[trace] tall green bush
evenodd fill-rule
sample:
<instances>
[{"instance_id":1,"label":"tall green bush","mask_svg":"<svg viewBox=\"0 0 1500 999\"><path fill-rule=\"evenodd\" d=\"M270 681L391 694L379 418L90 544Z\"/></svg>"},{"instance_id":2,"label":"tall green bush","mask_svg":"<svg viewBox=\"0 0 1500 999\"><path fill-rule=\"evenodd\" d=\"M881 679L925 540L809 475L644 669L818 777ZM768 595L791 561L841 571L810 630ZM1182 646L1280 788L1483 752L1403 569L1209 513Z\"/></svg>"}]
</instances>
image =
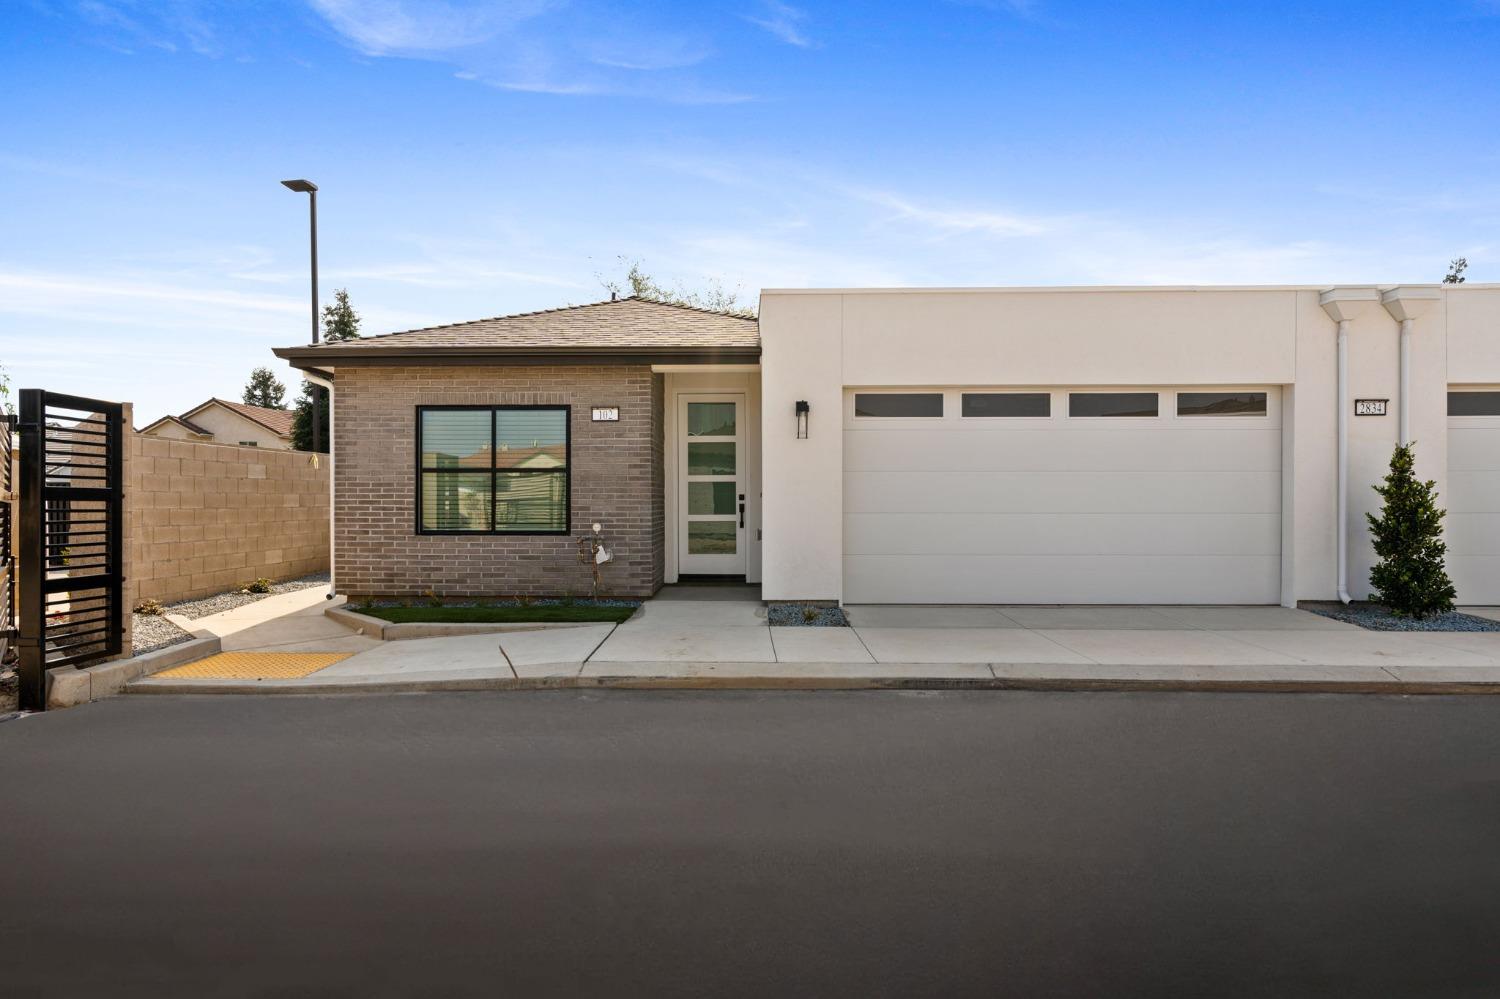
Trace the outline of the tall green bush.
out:
<instances>
[{"instance_id":1,"label":"tall green bush","mask_svg":"<svg viewBox=\"0 0 1500 999\"><path fill-rule=\"evenodd\" d=\"M1422 618L1452 610L1457 593L1443 566L1446 546L1442 538L1442 520L1447 512L1437 507L1435 481L1419 482L1414 473L1414 444L1397 446L1392 456L1388 476L1374 488L1384 501L1380 516L1366 514L1379 563L1371 570L1370 581L1376 600L1398 615Z\"/></svg>"}]
</instances>

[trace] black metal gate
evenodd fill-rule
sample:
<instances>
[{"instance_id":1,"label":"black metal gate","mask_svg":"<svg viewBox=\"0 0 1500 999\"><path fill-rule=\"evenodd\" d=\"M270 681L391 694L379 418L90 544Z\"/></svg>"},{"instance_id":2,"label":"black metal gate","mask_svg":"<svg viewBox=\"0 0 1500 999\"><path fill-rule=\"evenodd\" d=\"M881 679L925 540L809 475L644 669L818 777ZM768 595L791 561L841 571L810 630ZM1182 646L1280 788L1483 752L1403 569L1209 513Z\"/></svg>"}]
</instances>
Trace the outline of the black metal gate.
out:
<instances>
[{"instance_id":1,"label":"black metal gate","mask_svg":"<svg viewBox=\"0 0 1500 999\"><path fill-rule=\"evenodd\" d=\"M81 666L121 654L126 610L122 605L122 485L123 408L120 404L36 390L20 391L19 576L20 707L38 711L45 707L47 670L68 666Z\"/></svg>"},{"instance_id":2,"label":"black metal gate","mask_svg":"<svg viewBox=\"0 0 1500 999\"><path fill-rule=\"evenodd\" d=\"M14 645L15 631L15 597L16 575L11 541L13 525L15 498L12 465L12 437L14 417L0 413L0 669L6 665Z\"/></svg>"}]
</instances>

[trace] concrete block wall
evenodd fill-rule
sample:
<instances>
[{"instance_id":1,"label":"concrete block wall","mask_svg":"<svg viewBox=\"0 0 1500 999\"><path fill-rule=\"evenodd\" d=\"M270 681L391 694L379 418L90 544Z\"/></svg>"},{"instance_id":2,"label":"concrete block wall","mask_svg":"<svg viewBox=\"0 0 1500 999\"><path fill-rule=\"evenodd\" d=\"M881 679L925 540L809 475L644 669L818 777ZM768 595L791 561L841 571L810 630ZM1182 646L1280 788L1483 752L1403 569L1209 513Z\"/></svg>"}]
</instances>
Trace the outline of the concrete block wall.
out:
<instances>
[{"instance_id":1,"label":"concrete block wall","mask_svg":"<svg viewBox=\"0 0 1500 999\"><path fill-rule=\"evenodd\" d=\"M127 563L126 593L130 607L148 598L166 602L210 595L232 589L260 577L283 580L328 570L329 467L327 457L307 453L165 439L129 433L127 437L125 514Z\"/></svg>"},{"instance_id":2,"label":"concrete block wall","mask_svg":"<svg viewBox=\"0 0 1500 999\"><path fill-rule=\"evenodd\" d=\"M577 560L577 540L599 521L616 558L602 570L602 593L627 597L647 597L661 585L664 568L662 450L663 379L644 364L498 367L346 367L338 371L334 415L338 511L336 560L338 590L351 596L417 596L430 591L444 597L588 595L592 570ZM565 535L421 535L415 530L415 434L417 405L507 405L571 405L571 531ZM619 422L592 422L594 406L619 407Z\"/></svg>"}]
</instances>

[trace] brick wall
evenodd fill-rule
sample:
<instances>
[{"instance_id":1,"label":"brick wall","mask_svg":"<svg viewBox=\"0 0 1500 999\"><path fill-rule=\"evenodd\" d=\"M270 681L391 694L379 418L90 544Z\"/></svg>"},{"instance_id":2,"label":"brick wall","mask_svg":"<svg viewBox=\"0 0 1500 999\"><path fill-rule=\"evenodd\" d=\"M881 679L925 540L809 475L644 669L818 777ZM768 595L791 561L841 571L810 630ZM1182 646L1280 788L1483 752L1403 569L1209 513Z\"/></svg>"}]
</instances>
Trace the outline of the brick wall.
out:
<instances>
[{"instance_id":1,"label":"brick wall","mask_svg":"<svg viewBox=\"0 0 1500 999\"><path fill-rule=\"evenodd\" d=\"M502 595L585 595L591 588L591 570L577 561L577 539L599 521L616 559L602 570L603 592L620 596L646 597L660 587L664 569L662 437L663 378L640 366L409 367L344 368L338 372L335 397L338 514L336 548L338 590L354 596L413 596L431 590L443 596ZM571 531L569 535L518 536L492 535L450 536L418 535L415 530L415 407L419 405L505 405L571 405ZM619 422L591 422L592 407L619 406Z\"/></svg>"},{"instance_id":2,"label":"brick wall","mask_svg":"<svg viewBox=\"0 0 1500 999\"><path fill-rule=\"evenodd\" d=\"M128 557L126 592L130 607L147 598L165 602L204 596L232 589L259 577L282 580L328 570L328 468L326 458L313 468L311 454L209 443L178 441L127 433L125 522Z\"/></svg>"}]
</instances>

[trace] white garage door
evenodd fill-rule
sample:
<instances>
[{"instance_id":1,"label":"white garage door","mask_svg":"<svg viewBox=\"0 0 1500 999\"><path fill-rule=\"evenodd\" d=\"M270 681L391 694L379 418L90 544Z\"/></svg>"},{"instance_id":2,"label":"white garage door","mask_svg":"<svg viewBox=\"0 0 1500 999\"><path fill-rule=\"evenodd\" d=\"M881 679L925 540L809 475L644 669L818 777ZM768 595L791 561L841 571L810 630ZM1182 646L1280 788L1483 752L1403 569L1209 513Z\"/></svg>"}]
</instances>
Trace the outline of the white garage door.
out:
<instances>
[{"instance_id":1,"label":"white garage door","mask_svg":"<svg viewBox=\"0 0 1500 999\"><path fill-rule=\"evenodd\" d=\"M1234 388L850 390L845 398L844 481L845 602L857 603L1277 603L1280 597L1281 397L1276 387Z\"/></svg>"},{"instance_id":2,"label":"white garage door","mask_svg":"<svg viewBox=\"0 0 1500 999\"><path fill-rule=\"evenodd\" d=\"M1462 605L1500 605L1500 389L1454 389L1449 392L1449 476L1445 530L1449 550L1448 567Z\"/></svg>"}]
</instances>

